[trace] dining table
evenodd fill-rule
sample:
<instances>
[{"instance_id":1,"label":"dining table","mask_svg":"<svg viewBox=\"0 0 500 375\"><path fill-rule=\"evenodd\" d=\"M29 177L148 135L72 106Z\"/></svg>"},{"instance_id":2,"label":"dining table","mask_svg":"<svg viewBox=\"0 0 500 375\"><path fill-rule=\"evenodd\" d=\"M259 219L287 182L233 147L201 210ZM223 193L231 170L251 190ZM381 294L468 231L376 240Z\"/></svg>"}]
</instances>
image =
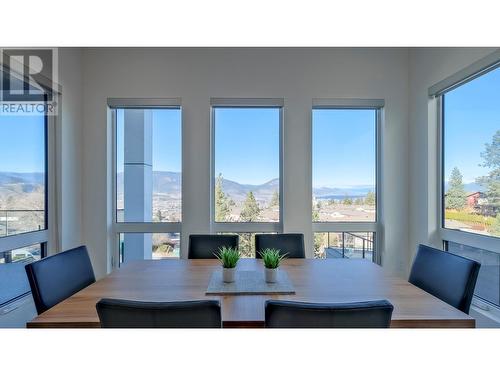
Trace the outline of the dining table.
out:
<instances>
[{"instance_id":1,"label":"dining table","mask_svg":"<svg viewBox=\"0 0 500 375\"><path fill-rule=\"evenodd\" d=\"M215 299L220 301L223 328L257 328L265 326L265 300L287 300L317 303L338 303L387 299L394 307L390 328L475 328L475 319L405 280L390 273L382 267L368 260L362 259L285 259L280 266L280 272L286 272L294 290L294 294L207 294L207 287L214 272L220 272L221 266L217 259L163 259L129 261L94 283L59 303L27 323L27 328L99 328L100 324L96 309L96 303L102 298L112 298L143 301L181 301L207 299ZM261 259L239 259L236 272L246 272L264 273L264 267Z\"/></svg>"}]
</instances>

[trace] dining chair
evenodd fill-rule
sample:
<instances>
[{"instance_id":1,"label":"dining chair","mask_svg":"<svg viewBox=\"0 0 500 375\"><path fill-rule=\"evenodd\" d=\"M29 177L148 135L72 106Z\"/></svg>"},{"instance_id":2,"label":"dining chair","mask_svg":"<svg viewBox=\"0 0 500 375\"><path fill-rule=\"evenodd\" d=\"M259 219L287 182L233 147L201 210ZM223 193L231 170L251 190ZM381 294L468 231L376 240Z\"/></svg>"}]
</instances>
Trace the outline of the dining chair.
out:
<instances>
[{"instance_id":1,"label":"dining chair","mask_svg":"<svg viewBox=\"0 0 500 375\"><path fill-rule=\"evenodd\" d=\"M476 283L480 267L480 263L451 253L420 244L412 266L409 278L409 282L467 314L468 314Z\"/></svg>"},{"instance_id":2,"label":"dining chair","mask_svg":"<svg viewBox=\"0 0 500 375\"><path fill-rule=\"evenodd\" d=\"M202 234L193 234L189 236L188 259L216 259L215 253L223 246L227 247L238 248L239 243L239 239L238 235L224 235Z\"/></svg>"},{"instance_id":3,"label":"dining chair","mask_svg":"<svg viewBox=\"0 0 500 375\"><path fill-rule=\"evenodd\" d=\"M221 328L221 310L219 300L204 300L172 302L147 302L105 298L96 303L96 308L102 328Z\"/></svg>"},{"instance_id":4,"label":"dining chair","mask_svg":"<svg viewBox=\"0 0 500 375\"><path fill-rule=\"evenodd\" d=\"M26 265L25 268L38 315L84 288L95 282L95 276L86 246L80 246L42 259Z\"/></svg>"},{"instance_id":5,"label":"dining chair","mask_svg":"<svg viewBox=\"0 0 500 375\"><path fill-rule=\"evenodd\" d=\"M287 258L305 258L304 241L303 233L286 233L284 234L256 234L255 237L256 258L261 258L260 252L268 248L279 249L281 254L287 253Z\"/></svg>"},{"instance_id":6,"label":"dining chair","mask_svg":"<svg viewBox=\"0 0 500 375\"><path fill-rule=\"evenodd\" d=\"M265 324L266 328L387 328L390 326L393 309L393 305L386 300L340 303L307 303L294 301L274 300L267 300L265 306Z\"/></svg>"}]
</instances>

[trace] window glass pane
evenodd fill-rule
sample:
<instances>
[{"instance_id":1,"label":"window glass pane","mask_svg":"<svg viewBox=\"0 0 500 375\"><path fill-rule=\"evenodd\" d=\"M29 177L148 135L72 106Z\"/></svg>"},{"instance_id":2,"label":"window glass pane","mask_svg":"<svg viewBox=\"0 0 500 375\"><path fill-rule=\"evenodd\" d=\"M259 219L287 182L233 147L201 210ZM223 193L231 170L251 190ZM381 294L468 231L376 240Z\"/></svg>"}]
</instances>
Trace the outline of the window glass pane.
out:
<instances>
[{"instance_id":1,"label":"window glass pane","mask_svg":"<svg viewBox=\"0 0 500 375\"><path fill-rule=\"evenodd\" d=\"M313 222L374 222L376 218L376 110L354 109L313 109L313 182Z\"/></svg>"},{"instance_id":2,"label":"window glass pane","mask_svg":"<svg viewBox=\"0 0 500 375\"><path fill-rule=\"evenodd\" d=\"M25 265L41 258L41 244L30 246L12 250L7 252L0 253L0 305L4 304L30 291L30 287L26 276Z\"/></svg>"},{"instance_id":3,"label":"window glass pane","mask_svg":"<svg viewBox=\"0 0 500 375\"><path fill-rule=\"evenodd\" d=\"M25 115L21 116L1 115L0 120L0 237L45 229L45 196L46 192L45 183L45 115Z\"/></svg>"},{"instance_id":4,"label":"window glass pane","mask_svg":"<svg viewBox=\"0 0 500 375\"><path fill-rule=\"evenodd\" d=\"M260 233L217 233L220 234L235 234L239 236L239 248L240 254L242 258L256 258L255 239L255 234L262 234Z\"/></svg>"},{"instance_id":5,"label":"window glass pane","mask_svg":"<svg viewBox=\"0 0 500 375\"><path fill-rule=\"evenodd\" d=\"M181 222L181 111L178 107L167 109L120 109L116 110L117 138L117 221L122 222Z\"/></svg>"},{"instance_id":6,"label":"window glass pane","mask_svg":"<svg viewBox=\"0 0 500 375\"><path fill-rule=\"evenodd\" d=\"M500 233L500 92L500 69L496 69L446 93L443 100L443 150L444 164L443 169L444 189L444 224L446 228L499 237Z\"/></svg>"},{"instance_id":7,"label":"window glass pane","mask_svg":"<svg viewBox=\"0 0 500 375\"><path fill-rule=\"evenodd\" d=\"M280 108L214 108L215 149L214 212L216 222L278 222L280 218L279 186L280 164Z\"/></svg>"},{"instance_id":8,"label":"window glass pane","mask_svg":"<svg viewBox=\"0 0 500 375\"><path fill-rule=\"evenodd\" d=\"M132 260L151 259L155 260L160 259L179 258L180 250L180 233L120 233L119 238L119 244L120 264L127 261Z\"/></svg>"},{"instance_id":9,"label":"window glass pane","mask_svg":"<svg viewBox=\"0 0 500 375\"><path fill-rule=\"evenodd\" d=\"M498 306L500 306L500 254L452 242L447 242L447 250L452 253L474 260L482 264L479 273L474 293L478 297Z\"/></svg>"},{"instance_id":10,"label":"window glass pane","mask_svg":"<svg viewBox=\"0 0 500 375\"><path fill-rule=\"evenodd\" d=\"M356 258L373 260L375 242L374 241L374 232L316 232L314 235L314 257L323 259L328 258L345 258L354 259Z\"/></svg>"}]
</instances>

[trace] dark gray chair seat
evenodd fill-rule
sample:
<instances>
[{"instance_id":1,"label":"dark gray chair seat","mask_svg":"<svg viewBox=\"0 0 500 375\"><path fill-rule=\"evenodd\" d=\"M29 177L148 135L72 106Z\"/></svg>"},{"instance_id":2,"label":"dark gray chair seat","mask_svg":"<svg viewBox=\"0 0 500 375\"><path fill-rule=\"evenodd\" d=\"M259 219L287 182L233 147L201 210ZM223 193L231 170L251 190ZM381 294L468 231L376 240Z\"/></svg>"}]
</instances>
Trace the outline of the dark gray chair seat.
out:
<instances>
[{"instance_id":1,"label":"dark gray chair seat","mask_svg":"<svg viewBox=\"0 0 500 375\"><path fill-rule=\"evenodd\" d=\"M25 268L33 297L38 314L40 314L84 288L95 282L95 278L92 266L86 246L81 246L57 254L26 265Z\"/></svg>"},{"instance_id":2,"label":"dark gray chair seat","mask_svg":"<svg viewBox=\"0 0 500 375\"><path fill-rule=\"evenodd\" d=\"M304 241L303 233L286 233L284 234L256 234L255 238L256 258L261 258L259 252L260 252L267 248L272 248L280 250L280 253L287 253L287 258L305 258Z\"/></svg>"},{"instance_id":3,"label":"dark gray chair seat","mask_svg":"<svg viewBox=\"0 0 500 375\"><path fill-rule=\"evenodd\" d=\"M308 303L292 301L270 300L265 303L265 322L266 328L389 328L393 310L393 305L386 300L346 303Z\"/></svg>"},{"instance_id":4,"label":"dark gray chair seat","mask_svg":"<svg viewBox=\"0 0 500 375\"><path fill-rule=\"evenodd\" d=\"M215 253L223 246L227 247L238 248L239 243L239 239L238 235L223 235L201 234L194 234L189 236L188 259L216 259Z\"/></svg>"},{"instance_id":5,"label":"dark gray chair seat","mask_svg":"<svg viewBox=\"0 0 500 375\"><path fill-rule=\"evenodd\" d=\"M102 328L221 328L221 311L219 301L215 300L184 301L180 302L148 302L111 299L106 298L99 301L96 305L96 307Z\"/></svg>"},{"instance_id":6,"label":"dark gray chair seat","mask_svg":"<svg viewBox=\"0 0 500 375\"><path fill-rule=\"evenodd\" d=\"M462 311L468 314L476 283L480 267L478 262L434 248L420 244L410 272L409 282Z\"/></svg>"}]
</instances>

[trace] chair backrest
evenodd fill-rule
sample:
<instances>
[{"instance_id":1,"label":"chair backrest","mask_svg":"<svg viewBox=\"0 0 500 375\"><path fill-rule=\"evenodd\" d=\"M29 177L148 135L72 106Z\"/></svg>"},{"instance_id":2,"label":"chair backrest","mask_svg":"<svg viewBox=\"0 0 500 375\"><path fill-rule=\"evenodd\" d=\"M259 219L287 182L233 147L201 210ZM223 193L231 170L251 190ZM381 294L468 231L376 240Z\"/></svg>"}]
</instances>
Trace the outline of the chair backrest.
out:
<instances>
[{"instance_id":1,"label":"chair backrest","mask_svg":"<svg viewBox=\"0 0 500 375\"><path fill-rule=\"evenodd\" d=\"M201 234L193 234L189 236L188 257L190 259L214 259L217 257L214 255L222 246L238 248L239 243L239 239L238 235L223 235Z\"/></svg>"},{"instance_id":2,"label":"chair backrest","mask_svg":"<svg viewBox=\"0 0 500 375\"><path fill-rule=\"evenodd\" d=\"M89 285L95 282L95 278L92 266L86 246L81 246L57 254L26 265L25 268L35 304L38 314L40 314Z\"/></svg>"},{"instance_id":3,"label":"chair backrest","mask_svg":"<svg viewBox=\"0 0 500 375\"><path fill-rule=\"evenodd\" d=\"M447 252L420 244L410 272L409 282L462 311L468 315L480 267L478 262Z\"/></svg>"},{"instance_id":4,"label":"chair backrest","mask_svg":"<svg viewBox=\"0 0 500 375\"><path fill-rule=\"evenodd\" d=\"M267 248L272 248L280 250L281 253L288 253L287 258L305 258L304 241L303 233L287 233L285 234L256 234L255 237L256 258L261 258L259 252Z\"/></svg>"},{"instance_id":5,"label":"chair backrest","mask_svg":"<svg viewBox=\"0 0 500 375\"><path fill-rule=\"evenodd\" d=\"M106 298L99 301L96 305L97 312L101 323L101 327L106 328L221 328L221 310L219 301L215 300L181 301L183 302L148 302L111 299Z\"/></svg>"},{"instance_id":6,"label":"chair backrest","mask_svg":"<svg viewBox=\"0 0 500 375\"><path fill-rule=\"evenodd\" d=\"M270 300L265 303L265 322L266 328L389 328L393 310L393 305L385 300L345 303L308 303L292 301Z\"/></svg>"}]
</instances>

